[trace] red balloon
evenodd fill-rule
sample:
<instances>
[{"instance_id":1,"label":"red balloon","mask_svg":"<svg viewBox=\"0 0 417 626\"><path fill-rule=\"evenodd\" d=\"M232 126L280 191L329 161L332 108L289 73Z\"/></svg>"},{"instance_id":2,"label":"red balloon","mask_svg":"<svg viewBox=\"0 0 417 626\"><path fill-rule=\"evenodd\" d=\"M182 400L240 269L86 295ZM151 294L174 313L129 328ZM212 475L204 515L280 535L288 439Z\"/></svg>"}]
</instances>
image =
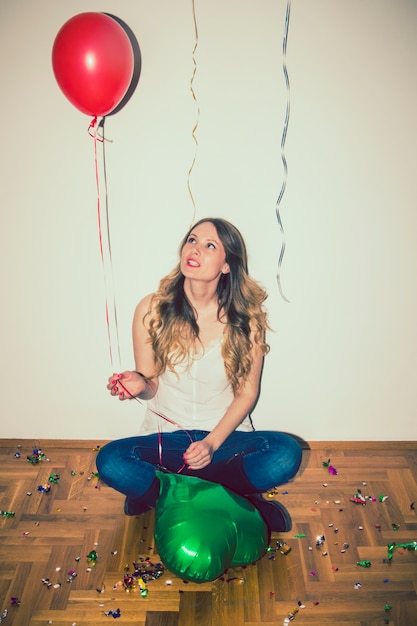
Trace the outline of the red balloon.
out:
<instances>
[{"instance_id":1,"label":"red balloon","mask_svg":"<svg viewBox=\"0 0 417 626\"><path fill-rule=\"evenodd\" d=\"M131 83L134 67L134 56L130 40L122 26L114 19L102 13L86 12L74 16L61 27L55 39L52 52L52 64L55 77L60 88L69 101L83 113L93 116L106 116L121 102Z\"/></svg>"}]
</instances>

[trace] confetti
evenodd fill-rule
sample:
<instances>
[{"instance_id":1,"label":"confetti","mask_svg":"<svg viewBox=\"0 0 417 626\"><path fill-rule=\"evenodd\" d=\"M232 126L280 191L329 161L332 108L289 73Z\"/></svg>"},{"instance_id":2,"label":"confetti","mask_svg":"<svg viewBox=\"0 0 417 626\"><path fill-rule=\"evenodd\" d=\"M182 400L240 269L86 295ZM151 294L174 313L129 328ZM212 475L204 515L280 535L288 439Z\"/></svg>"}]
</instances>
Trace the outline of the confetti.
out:
<instances>
[{"instance_id":1,"label":"confetti","mask_svg":"<svg viewBox=\"0 0 417 626\"><path fill-rule=\"evenodd\" d=\"M135 580L132 575L126 574L125 573L123 580L123 586L126 591L130 591L132 590L134 586Z\"/></svg>"},{"instance_id":2,"label":"confetti","mask_svg":"<svg viewBox=\"0 0 417 626\"><path fill-rule=\"evenodd\" d=\"M395 548L405 548L410 551L413 550L417 551L417 541L416 541L408 543L400 544L393 543L389 544L388 545L388 560L391 560L393 556L393 552Z\"/></svg>"},{"instance_id":3,"label":"confetti","mask_svg":"<svg viewBox=\"0 0 417 626\"><path fill-rule=\"evenodd\" d=\"M279 552L284 555L288 555L291 552L292 548L284 541L280 541L282 542L277 542L277 544L279 547Z\"/></svg>"},{"instance_id":4,"label":"confetti","mask_svg":"<svg viewBox=\"0 0 417 626\"><path fill-rule=\"evenodd\" d=\"M72 583L77 576L77 573L73 570L69 570L68 573L69 578L67 580L68 583Z\"/></svg>"},{"instance_id":5,"label":"confetti","mask_svg":"<svg viewBox=\"0 0 417 626\"><path fill-rule=\"evenodd\" d=\"M96 550L92 550L87 555L87 559L90 566L95 566L97 558L98 558L98 552L97 554ZM87 571L89 571L88 569Z\"/></svg>"},{"instance_id":6,"label":"confetti","mask_svg":"<svg viewBox=\"0 0 417 626\"><path fill-rule=\"evenodd\" d=\"M354 496L350 498L350 502L352 502L356 504L366 505L366 499L362 496L359 494L355 494Z\"/></svg>"},{"instance_id":7,"label":"confetti","mask_svg":"<svg viewBox=\"0 0 417 626\"><path fill-rule=\"evenodd\" d=\"M40 485L37 487L37 491L39 491L43 493L49 493L51 489L51 485Z\"/></svg>"},{"instance_id":8,"label":"confetti","mask_svg":"<svg viewBox=\"0 0 417 626\"><path fill-rule=\"evenodd\" d=\"M27 460L32 464L37 464L47 459L46 455L39 449L34 449L32 455L27 457Z\"/></svg>"},{"instance_id":9,"label":"confetti","mask_svg":"<svg viewBox=\"0 0 417 626\"><path fill-rule=\"evenodd\" d=\"M233 578L226 579L227 584L228 583L236 581L237 583L244 584L246 583L246 580L244 578L238 577L231 577Z\"/></svg>"},{"instance_id":10,"label":"confetti","mask_svg":"<svg viewBox=\"0 0 417 626\"><path fill-rule=\"evenodd\" d=\"M371 566L371 561L367 560L361 560L363 561L358 561L357 564L358 565L362 567L367 568Z\"/></svg>"}]
</instances>

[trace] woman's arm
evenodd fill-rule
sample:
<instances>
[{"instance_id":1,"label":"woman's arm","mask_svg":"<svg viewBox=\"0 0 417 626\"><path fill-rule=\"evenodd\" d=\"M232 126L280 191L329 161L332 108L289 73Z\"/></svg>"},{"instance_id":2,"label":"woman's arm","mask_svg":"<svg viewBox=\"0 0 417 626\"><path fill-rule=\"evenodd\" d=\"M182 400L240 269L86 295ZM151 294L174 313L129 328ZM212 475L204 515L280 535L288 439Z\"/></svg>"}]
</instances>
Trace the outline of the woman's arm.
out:
<instances>
[{"instance_id":1,"label":"woman's arm","mask_svg":"<svg viewBox=\"0 0 417 626\"><path fill-rule=\"evenodd\" d=\"M184 460L191 469L201 469L209 464L214 453L250 412L255 404L258 396L262 369L263 355L261 351L255 344L251 351L252 366L250 374L248 378L234 394L234 398L223 416L213 430L208 434L206 438L198 442L191 444L184 455Z\"/></svg>"}]
</instances>

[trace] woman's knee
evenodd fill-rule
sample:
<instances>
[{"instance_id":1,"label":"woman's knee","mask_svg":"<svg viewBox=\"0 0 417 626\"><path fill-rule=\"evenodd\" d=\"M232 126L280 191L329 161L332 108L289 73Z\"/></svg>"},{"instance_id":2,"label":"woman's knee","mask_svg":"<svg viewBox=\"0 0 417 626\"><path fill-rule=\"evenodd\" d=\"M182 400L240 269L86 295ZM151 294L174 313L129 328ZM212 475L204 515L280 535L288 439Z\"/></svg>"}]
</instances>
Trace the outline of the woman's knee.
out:
<instances>
[{"instance_id":1,"label":"woman's knee","mask_svg":"<svg viewBox=\"0 0 417 626\"><path fill-rule=\"evenodd\" d=\"M302 448L298 441L292 435L285 433L280 433L284 438L281 449L281 458L285 458L285 462L287 466L288 480L292 479L296 474L300 466L302 458Z\"/></svg>"},{"instance_id":2,"label":"woman's knee","mask_svg":"<svg viewBox=\"0 0 417 626\"><path fill-rule=\"evenodd\" d=\"M116 475L121 473L123 465L123 457L126 457L127 440L114 440L104 445L99 451L96 458L96 466L101 480L106 483L112 479Z\"/></svg>"},{"instance_id":3,"label":"woman's knee","mask_svg":"<svg viewBox=\"0 0 417 626\"><path fill-rule=\"evenodd\" d=\"M302 448L301 446L294 436L287 433L279 432L271 432L268 439L269 447L269 451L275 455L275 464L281 476L286 482L295 476L300 466L302 458Z\"/></svg>"}]
</instances>

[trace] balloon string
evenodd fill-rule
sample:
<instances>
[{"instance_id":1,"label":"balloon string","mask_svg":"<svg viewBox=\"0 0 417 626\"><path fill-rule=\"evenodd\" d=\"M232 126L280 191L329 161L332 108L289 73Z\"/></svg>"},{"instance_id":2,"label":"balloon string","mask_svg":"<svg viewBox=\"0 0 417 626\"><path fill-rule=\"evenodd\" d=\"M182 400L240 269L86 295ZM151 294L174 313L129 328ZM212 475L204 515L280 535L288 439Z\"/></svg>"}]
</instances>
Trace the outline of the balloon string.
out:
<instances>
[{"instance_id":1,"label":"balloon string","mask_svg":"<svg viewBox=\"0 0 417 626\"><path fill-rule=\"evenodd\" d=\"M97 211L99 242L100 252L103 269L103 275L105 295L105 314L108 338L110 358L110 362L113 369L115 369L113 356L111 323L109 310L109 287L106 269L106 261L110 268L110 275L112 280L113 292L113 308L114 332L116 336L116 343L117 349L119 370L121 361L120 354L120 347L118 333L118 328L116 306L114 295L114 286L112 266L112 260L110 238L107 183L104 145L105 141L104 134L104 117L97 126L97 116L91 122L88 129L90 135L94 140L94 153L95 173L97 196ZM98 154L97 145L99 141L103 147L103 165L105 189L106 229L106 237L108 258L107 262L103 241L103 228L101 210L101 199ZM100 127L103 131L103 135L97 134Z\"/></svg>"},{"instance_id":2,"label":"balloon string","mask_svg":"<svg viewBox=\"0 0 417 626\"><path fill-rule=\"evenodd\" d=\"M195 1L192 0L192 8L194 28L195 38L195 44L192 52L193 70L190 81L190 88L191 94L196 106L197 111L196 116L196 120L191 134L195 145L195 150L191 165L188 171L187 182L187 186L193 207L193 214L190 226L191 227L195 220L196 214L196 203L191 188L190 179L196 161L198 150L198 141L195 133L198 127L200 115L200 107L193 86L197 69L197 65L195 55L198 45L199 38L198 37L198 32L195 8Z\"/></svg>"},{"instance_id":3,"label":"balloon string","mask_svg":"<svg viewBox=\"0 0 417 626\"><path fill-rule=\"evenodd\" d=\"M188 437L191 443L193 443L193 440L189 432L174 421L163 414L147 406L147 410L148 410L157 416L171 424L177 427L177 429L183 431ZM158 447L159 461L161 466L163 467L162 456L163 458L162 434L158 426ZM132 395L120 379L117 382L130 397L131 399L135 400L144 407L144 404L142 400L136 396ZM183 466L176 472L180 474L186 466L184 463Z\"/></svg>"},{"instance_id":4,"label":"balloon string","mask_svg":"<svg viewBox=\"0 0 417 626\"><path fill-rule=\"evenodd\" d=\"M282 243L278 262L277 277L277 282L279 291L283 299L287 302L289 301L284 294L281 283L281 268L286 246L285 235L282 220L280 214L280 205L286 188L288 169L285 153L285 146L290 114L290 85L286 62L286 55L290 13L291 0L288 0L287 4L283 42L283 71L285 80L287 95L286 112L281 141L281 158L284 172L282 185L276 203L275 211L277 220L281 233Z\"/></svg>"},{"instance_id":5,"label":"balloon string","mask_svg":"<svg viewBox=\"0 0 417 626\"><path fill-rule=\"evenodd\" d=\"M104 136L104 129L105 117L103 117L98 126L98 131L101 127L102 131L101 139L103 162L103 176L105 191L105 204L107 245L110 267L110 274L113 294L115 293L115 286L113 267L111 243L110 231L109 208L108 186L107 181L107 171L105 147L105 142L108 141ZM113 296L113 303L112 310L114 322L114 329L116 340L118 359L118 365L121 366L121 359L117 312L116 299L114 295Z\"/></svg>"}]
</instances>

